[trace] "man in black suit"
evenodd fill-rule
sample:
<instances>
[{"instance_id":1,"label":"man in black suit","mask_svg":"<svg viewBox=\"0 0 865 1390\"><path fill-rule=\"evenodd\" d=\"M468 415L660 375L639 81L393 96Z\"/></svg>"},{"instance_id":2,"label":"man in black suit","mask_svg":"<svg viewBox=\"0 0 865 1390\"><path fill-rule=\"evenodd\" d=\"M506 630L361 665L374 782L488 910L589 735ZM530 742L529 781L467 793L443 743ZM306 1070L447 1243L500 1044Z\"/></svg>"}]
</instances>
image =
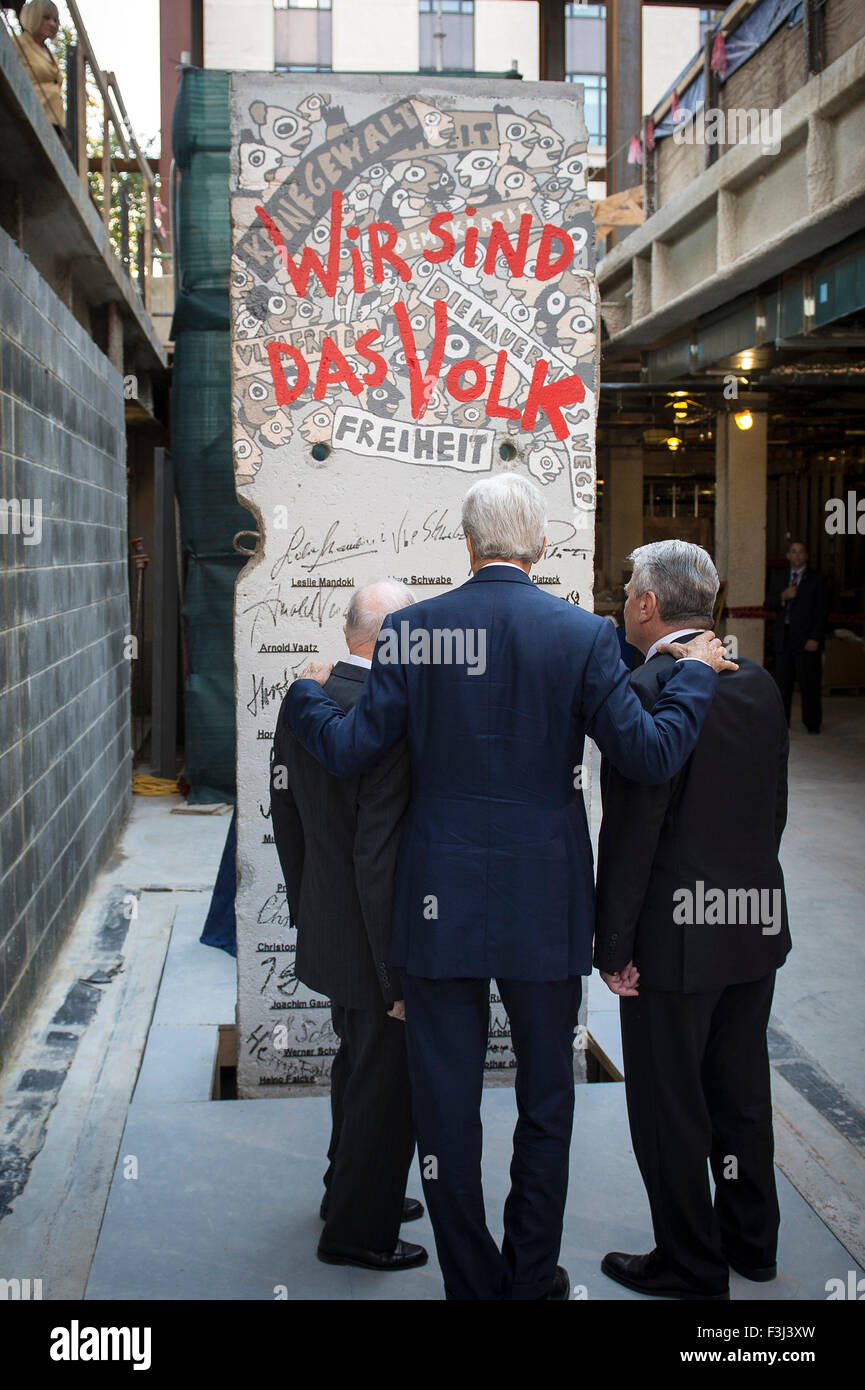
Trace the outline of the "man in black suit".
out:
<instances>
[{"instance_id":1,"label":"man in black suit","mask_svg":"<svg viewBox=\"0 0 865 1390\"><path fill-rule=\"evenodd\" d=\"M317 1254L324 1262L384 1270L409 1269L427 1262L424 1247L399 1239L400 1222L422 1216L422 1204L404 1194L415 1145L405 1043L404 1010L400 980L389 964L392 901L396 854L410 788L408 750L404 740L391 747L374 769L343 781L331 776L298 744L281 711L276 727L271 778L271 808L274 834L293 922L297 928L296 977L332 1002L333 1026L341 1041L331 1075L332 1133L321 1213L326 1222ZM381 622L387 613L414 603L410 590L396 581L386 580L366 585L353 593L344 627L350 657L336 664L325 689L345 711L353 707L364 687Z\"/></svg>"},{"instance_id":2,"label":"man in black suit","mask_svg":"<svg viewBox=\"0 0 865 1390\"><path fill-rule=\"evenodd\" d=\"M821 654L824 646L828 612L828 592L825 577L808 566L808 549L802 541L792 541L787 551L788 570L775 577L765 601L765 608L778 614L774 624L775 677L782 696L786 718L789 726L794 682L799 681L803 722L810 734L819 734L822 720L821 681Z\"/></svg>"},{"instance_id":3,"label":"man in black suit","mask_svg":"<svg viewBox=\"0 0 865 1390\"><path fill-rule=\"evenodd\" d=\"M649 1199L657 1247L648 1256L609 1252L601 1265L605 1273L630 1289L670 1298L728 1298L729 1267L754 1280L774 1279L779 1214L774 1176L772 1118L766 1033L776 973L790 949L783 876L777 855L786 818L788 735L777 687L762 666L739 657L737 671L724 675L688 762L666 784L647 787L624 777L606 761L602 765L603 816L599 842L595 962L609 987L619 995L626 1093L634 1149ZM658 642L685 645L710 624L719 578L708 554L698 546L672 539L636 549L625 611L627 637L647 658L630 682L646 708L652 709L673 669L673 659L655 652ZM709 1187L707 1158L715 1179L714 1205Z\"/></svg>"}]
</instances>

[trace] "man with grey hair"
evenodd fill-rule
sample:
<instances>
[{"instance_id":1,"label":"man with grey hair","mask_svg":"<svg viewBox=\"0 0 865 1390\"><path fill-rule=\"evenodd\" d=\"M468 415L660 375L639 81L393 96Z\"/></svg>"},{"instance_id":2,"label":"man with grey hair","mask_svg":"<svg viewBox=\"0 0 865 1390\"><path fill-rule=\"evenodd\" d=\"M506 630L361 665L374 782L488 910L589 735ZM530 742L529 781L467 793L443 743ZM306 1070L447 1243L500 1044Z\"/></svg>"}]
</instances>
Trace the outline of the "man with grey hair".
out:
<instances>
[{"instance_id":1,"label":"man with grey hair","mask_svg":"<svg viewBox=\"0 0 865 1390\"><path fill-rule=\"evenodd\" d=\"M665 782L689 756L725 660L711 634L694 642L650 716L630 688L611 624L531 583L530 570L544 552L547 522L540 492L530 480L510 470L476 482L463 501L463 526L472 576L466 584L385 618L369 681L354 709L347 714L319 688L330 669L311 663L285 694L286 716L299 740L337 776L355 775L375 763L394 742L407 736L412 763L412 794L397 866L392 961L402 974L414 1116L425 1191L448 1299L567 1300L569 1277L556 1263L561 1241L574 1102L573 1043L584 973L590 971L595 877L579 770L587 733L629 776ZM481 1102L492 977L509 1016L516 1061L515 1093L519 1112L501 1249L487 1228L481 1179ZM441 650L434 637L444 631L464 633L464 651L485 651L483 668L448 660L415 663L412 652ZM395 630L411 638L392 660Z\"/></svg>"},{"instance_id":2,"label":"man with grey hair","mask_svg":"<svg viewBox=\"0 0 865 1390\"><path fill-rule=\"evenodd\" d=\"M404 1195L414 1150L401 983L390 965L391 914L396 853L410 787L406 741L400 739L367 772L339 782L294 739L282 708L275 731L271 783L271 809L274 838L284 876L287 900L297 932L294 976L331 1001L333 1029L341 1042L331 1072L332 1133L321 1214L326 1223L317 1252L322 1261L381 1270L413 1269L428 1259L424 1247L398 1239L400 1223L423 1215L421 1203ZM379 629L386 613L412 605L413 594L403 583L390 579L371 582L352 592L343 629L350 655L335 666L325 689L341 710L351 710L365 686Z\"/></svg>"},{"instance_id":3,"label":"man with grey hair","mask_svg":"<svg viewBox=\"0 0 865 1390\"><path fill-rule=\"evenodd\" d=\"M766 1034L775 975L790 949L783 876L777 856L786 815L788 737L781 699L773 679L754 661L740 659L735 673L722 679L691 756L676 774L660 785L645 786L605 760L602 766L603 816L599 839L595 964L620 1003L626 1091L633 1147L648 1194L656 1244L649 1254L608 1253L601 1264L606 1275L633 1290L667 1298L729 1298L729 1268L754 1281L774 1278L779 1215L774 1177L772 1119ZM664 540L635 549L625 608L626 639L646 655L630 681L646 709L654 708L674 667L671 657L659 653L660 644L675 641L687 648L710 623L718 588L717 571L705 549L680 540ZM707 1160L715 1178L715 1198L710 1195Z\"/></svg>"}]
</instances>

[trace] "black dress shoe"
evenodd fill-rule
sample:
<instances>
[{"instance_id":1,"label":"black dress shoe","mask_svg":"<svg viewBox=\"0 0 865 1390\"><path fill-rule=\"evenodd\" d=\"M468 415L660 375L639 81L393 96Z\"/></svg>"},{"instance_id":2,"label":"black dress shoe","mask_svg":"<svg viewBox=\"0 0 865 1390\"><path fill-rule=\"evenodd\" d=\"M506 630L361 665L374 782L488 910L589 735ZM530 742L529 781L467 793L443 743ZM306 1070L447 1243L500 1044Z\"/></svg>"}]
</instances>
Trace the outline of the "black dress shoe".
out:
<instances>
[{"instance_id":1,"label":"black dress shoe","mask_svg":"<svg viewBox=\"0 0 865 1390\"><path fill-rule=\"evenodd\" d=\"M568 1273L563 1267L557 1266L553 1282L547 1293L541 1296L541 1300L568 1301L570 1296L570 1285Z\"/></svg>"},{"instance_id":2,"label":"black dress shoe","mask_svg":"<svg viewBox=\"0 0 865 1390\"><path fill-rule=\"evenodd\" d=\"M768 1282L774 1280L777 1276L777 1264L760 1267L750 1266L736 1259L730 1257L727 1253L723 1251L724 1257L732 1270L741 1276L753 1282Z\"/></svg>"},{"instance_id":3,"label":"black dress shoe","mask_svg":"<svg viewBox=\"0 0 865 1390\"><path fill-rule=\"evenodd\" d=\"M420 1219L424 1214L424 1206L419 1200L411 1198L404 1198L401 1221L404 1223ZM326 1193L322 1200L320 1207L320 1218L326 1221L329 1208L328 1194Z\"/></svg>"},{"instance_id":4,"label":"black dress shoe","mask_svg":"<svg viewBox=\"0 0 865 1390\"><path fill-rule=\"evenodd\" d=\"M383 1271L397 1271L415 1268L426 1264L428 1259L427 1251L422 1246L398 1239L393 1251L375 1251L346 1246L325 1246L320 1242L316 1253L319 1260L332 1265L350 1265L367 1269Z\"/></svg>"},{"instance_id":5,"label":"black dress shoe","mask_svg":"<svg viewBox=\"0 0 865 1390\"><path fill-rule=\"evenodd\" d=\"M655 1250L644 1255L630 1255L619 1252L609 1252L601 1263L602 1272L623 1286L640 1293L659 1297L676 1298L686 1300L729 1300L729 1289L721 1291L702 1291L689 1286L676 1274L662 1263Z\"/></svg>"}]
</instances>

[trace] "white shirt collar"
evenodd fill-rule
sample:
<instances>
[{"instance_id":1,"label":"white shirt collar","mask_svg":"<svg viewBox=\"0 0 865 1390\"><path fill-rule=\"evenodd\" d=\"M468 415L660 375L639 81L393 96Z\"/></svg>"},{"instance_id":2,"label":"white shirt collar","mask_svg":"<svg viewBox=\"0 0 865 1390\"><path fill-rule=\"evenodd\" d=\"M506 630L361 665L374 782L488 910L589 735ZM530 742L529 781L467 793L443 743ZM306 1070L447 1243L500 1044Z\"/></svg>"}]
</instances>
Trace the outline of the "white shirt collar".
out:
<instances>
[{"instance_id":1,"label":"white shirt collar","mask_svg":"<svg viewBox=\"0 0 865 1390\"><path fill-rule=\"evenodd\" d=\"M515 562L499 561L494 561L484 565L480 568L488 568L505 565L516 568L524 574L526 573L522 566Z\"/></svg>"},{"instance_id":2,"label":"white shirt collar","mask_svg":"<svg viewBox=\"0 0 865 1390\"><path fill-rule=\"evenodd\" d=\"M372 664L371 659L365 658L361 656L353 654L349 654L344 659L348 664L352 664L363 667L370 670Z\"/></svg>"},{"instance_id":3,"label":"white shirt collar","mask_svg":"<svg viewBox=\"0 0 865 1390\"><path fill-rule=\"evenodd\" d=\"M655 643L653 643L647 652L645 658L646 664L656 653L657 647L661 644L669 643L677 641L682 637L686 635L690 636L697 630L692 627L686 627L686 628L674 631L659 637Z\"/></svg>"}]
</instances>

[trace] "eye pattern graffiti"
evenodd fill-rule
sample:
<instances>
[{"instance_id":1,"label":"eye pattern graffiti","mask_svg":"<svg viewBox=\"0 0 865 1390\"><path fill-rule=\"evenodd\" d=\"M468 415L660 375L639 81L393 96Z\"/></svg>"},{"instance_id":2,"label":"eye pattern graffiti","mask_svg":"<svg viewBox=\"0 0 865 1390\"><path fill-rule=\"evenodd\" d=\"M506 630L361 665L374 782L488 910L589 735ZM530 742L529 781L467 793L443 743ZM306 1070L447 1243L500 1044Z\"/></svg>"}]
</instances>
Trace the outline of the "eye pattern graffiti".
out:
<instances>
[{"instance_id":1,"label":"eye pattern graffiti","mask_svg":"<svg viewBox=\"0 0 865 1390\"><path fill-rule=\"evenodd\" d=\"M597 298L591 273L591 213L585 189L584 148L565 144L544 113L497 108L492 114L444 109L418 98L402 104L405 129L383 158L382 130L392 132L397 121L392 106L352 126L324 93L311 95L289 110L255 99L246 110L248 133L258 143L239 169L237 197L252 228L256 198L270 216L296 266L310 249L324 266L334 231L327 196L339 186L344 222L332 305L313 270L304 295L298 295L290 274L271 243L252 256L236 246L232 275L235 398L247 406L241 412L247 447L236 451L238 485L251 484L267 451L287 445L298 429L306 442L333 445L332 430L340 405L411 422L408 378L412 356L426 362L436 343L429 284L446 296L449 320L441 351L442 377L435 383L439 412L474 427L490 424L482 401L469 408L447 398L446 370L483 361L492 368L502 347L520 355L505 375L495 403L520 415L528 398L532 362L542 355L550 362L550 380L576 373L586 391L562 411L567 430L555 432L542 410L535 424L526 467L543 486L567 470L575 506L588 511L594 504L594 489L582 481L594 471L570 429L573 413L595 395ZM280 406L266 344L278 340L296 351L278 362L288 397L293 391L296 353L307 385ZM544 230L553 224L567 235L573 254L550 276L539 252ZM381 368L373 371L356 346L360 337L378 329L369 346ZM400 336L393 311L397 302L406 306L412 338ZM289 219L280 196L287 182L298 192ZM321 365L324 338L332 341L330 364ZM313 399L321 399L327 410L310 411ZM375 152L364 158L364 138ZM262 280L271 290L262 303ZM256 386L238 386L251 376ZM377 119L375 142L368 136Z\"/></svg>"}]
</instances>

